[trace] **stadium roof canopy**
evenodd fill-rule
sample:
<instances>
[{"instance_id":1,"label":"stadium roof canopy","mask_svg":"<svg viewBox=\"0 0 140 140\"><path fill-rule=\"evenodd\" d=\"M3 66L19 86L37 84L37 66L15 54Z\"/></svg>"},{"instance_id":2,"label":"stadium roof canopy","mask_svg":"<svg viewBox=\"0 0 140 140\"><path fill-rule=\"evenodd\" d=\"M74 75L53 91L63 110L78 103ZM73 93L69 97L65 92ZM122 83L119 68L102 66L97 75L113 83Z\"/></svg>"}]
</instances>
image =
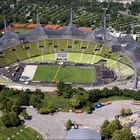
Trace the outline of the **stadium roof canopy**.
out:
<instances>
[{"instance_id":1,"label":"stadium roof canopy","mask_svg":"<svg viewBox=\"0 0 140 140\"><path fill-rule=\"evenodd\" d=\"M115 36L115 34L113 34L103 26L94 30L89 30L85 31L78 28L73 24L72 13L71 11L70 23L65 27L61 29L51 30L53 29L43 28L39 22L38 18L37 21L37 27L30 32L28 33L23 33L19 34L13 33L5 27L5 33L0 39L0 51L2 51L8 48L10 48L22 43L26 43L31 42L42 40L61 39L67 39L82 40L99 43L100 44L105 44L112 48L112 46L116 46L120 47L120 52L128 57L132 63L138 77L140 77L140 44L139 44L133 39L132 35L123 35Z\"/></svg>"},{"instance_id":2,"label":"stadium roof canopy","mask_svg":"<svg viewBox=\"0 0 140 140\"><path fill-rule=\"evenodd\" d=\"M66 136L66 140L101 140L101 135L97 132L92 130L86 129L72 129L68 131Z\"/></svg>"}]
</instances>

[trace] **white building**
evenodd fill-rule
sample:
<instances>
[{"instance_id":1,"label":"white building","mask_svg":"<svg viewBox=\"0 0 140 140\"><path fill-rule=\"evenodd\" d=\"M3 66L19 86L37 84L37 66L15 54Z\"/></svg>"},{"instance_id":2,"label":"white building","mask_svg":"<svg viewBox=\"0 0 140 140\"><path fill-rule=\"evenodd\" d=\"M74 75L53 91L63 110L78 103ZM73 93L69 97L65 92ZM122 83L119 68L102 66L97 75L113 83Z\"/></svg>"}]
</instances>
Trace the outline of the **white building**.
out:
<instances>
[{"instance_id":1,"label":"white building","mask_svg":"<svg viewBox=\"0 0 140 140\"><path fill-rule=\"evenodd\" d=\"M118 2L126 4L126 3L130 3L130 5L132 1L133 2L137 0L97 0L101 2L105 1Z\"/></svg>"}]
</instances>

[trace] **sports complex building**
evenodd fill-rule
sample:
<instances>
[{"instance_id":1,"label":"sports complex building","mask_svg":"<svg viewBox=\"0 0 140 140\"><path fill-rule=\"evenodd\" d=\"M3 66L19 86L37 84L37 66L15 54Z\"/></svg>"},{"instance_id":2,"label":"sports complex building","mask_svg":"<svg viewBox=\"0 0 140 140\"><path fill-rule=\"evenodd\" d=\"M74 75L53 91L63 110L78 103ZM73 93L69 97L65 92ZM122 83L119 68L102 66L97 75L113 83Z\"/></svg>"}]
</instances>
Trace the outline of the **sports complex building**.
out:
<instances>
[{"instance_id":1,"label":"sports complex building","mask_svg":"<svg viewBox=\"0 0 140 140\"><path fill-rule=\"evenodd\" d=\"M101 26L101 27L94 30L88 31L81 30L74 25L72 21L72 11L71 14L70 23L65 27L60 29L54 30L43 28L39 22L39 18L37 18L37 27L28 33L21 33L17 34L12 32L5 27L5 33L0 39L0 72L3 77L6 77L6 79L14 82L18 82L24 84L28 82L28 84L41 84L45 86L48 85L54 85L58 82L64 82L69 83L74 85L97 86L106 84L111 83L114 81L118 81L129 80L134 81L133 87L137 88L138 83L138 79L140 75L140 45L133 39L132 35L121 35L117 36L109 31L105 26Z\"/></svg>"}]
</instances>

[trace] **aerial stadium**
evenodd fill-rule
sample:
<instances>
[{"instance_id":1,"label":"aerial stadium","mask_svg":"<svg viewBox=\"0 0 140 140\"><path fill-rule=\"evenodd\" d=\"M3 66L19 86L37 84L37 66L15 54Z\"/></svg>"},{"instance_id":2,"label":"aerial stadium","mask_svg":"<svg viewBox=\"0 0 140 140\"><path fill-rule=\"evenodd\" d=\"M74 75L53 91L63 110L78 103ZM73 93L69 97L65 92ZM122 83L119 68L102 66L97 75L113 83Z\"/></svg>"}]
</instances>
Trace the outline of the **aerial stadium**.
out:
<instances>
[{"instance_id":1,"label":"aerial stadium","mask_svg":"<svg viewBox=\"0 0 140 140\"><path fill-rule=\"evenodd\" d=\"M78 28L73 24L72 9L71 12L69 25L61 29L53 30L42 27L39 21L39 17L37 15L37 27L28 33L23 33L17 34L12 32L7 28L5 23L5 33L0 39L0 70L1 76L7 80L23 84L28 84L32 85L39 84L46 86L48 85L55 86L59 82L64 82L76 86L82 85L83 86L89 86L93 87L108 84L116 81L120 82L129 80L134 81L133 87L137 88L138 82L138 78L140 74L139 69L140 68L139 57L140 46L133 38L133 32L131 35L127 35L111 33L106 27L104 17L104 23L102 26L91 31L85 31Z\"/></svg>"}]
</instances>

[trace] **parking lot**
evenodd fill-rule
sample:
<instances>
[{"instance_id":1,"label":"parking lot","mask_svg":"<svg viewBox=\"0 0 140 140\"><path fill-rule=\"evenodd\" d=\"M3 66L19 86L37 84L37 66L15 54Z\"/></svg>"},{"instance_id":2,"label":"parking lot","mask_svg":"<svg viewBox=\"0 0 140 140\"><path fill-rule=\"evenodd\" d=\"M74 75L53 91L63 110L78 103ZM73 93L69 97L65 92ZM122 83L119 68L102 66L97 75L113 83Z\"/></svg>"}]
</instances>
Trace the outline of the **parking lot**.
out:
<instances>
[{"instance_id":1,"label":"parking lot","mask_svg":"<svg viewBox=\"0 0 140 140\"><path fill-rule=\"evenodd\" d=\"M131 103L132 101L125 100L123 101L113 101L112 104L96 110L91 114L84 113L80 114L72 113L60 112L56 113L53 115L44 115L38 114L36 110L33 108L29 108L28 106L27 110L30 115L32 115L32 120L26 120L25 124L29 127L31 127L38 131L45 139L65 139L66 133L65 126L65 122L69 119L70 119L79 123L82 124L82 127L91 129L98 130L105 119L109 119L110 120L114 119L115 115L119 114L120 111L122 107L127 108L131 108L133 112L135 112L140 111L140 110L139 106L133 105Z\"/></svg>"}]
</instances>

